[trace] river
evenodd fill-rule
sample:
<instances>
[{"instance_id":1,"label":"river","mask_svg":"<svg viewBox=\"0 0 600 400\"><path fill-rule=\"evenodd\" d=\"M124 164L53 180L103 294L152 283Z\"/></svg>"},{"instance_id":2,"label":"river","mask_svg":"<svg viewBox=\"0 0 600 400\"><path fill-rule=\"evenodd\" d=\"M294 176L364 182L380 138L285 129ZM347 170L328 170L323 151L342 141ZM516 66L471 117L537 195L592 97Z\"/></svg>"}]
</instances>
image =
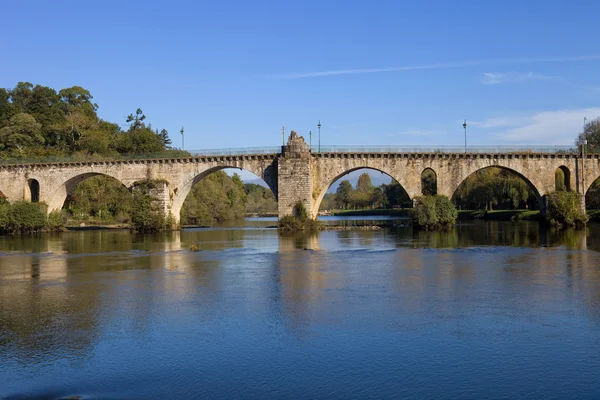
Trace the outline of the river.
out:
<instances>
[{"instance_id":1,"label":"river","mask_svg":"<svg viewBox=\"0 0 600 400\"><path fill-rule=\"evenodd\" d=\"M593 225L585 231L550 232L531 222L472 222L460 224L450 232L413 233L412 229L325 231L315 235L279 236L270 219L252 219L242 227L229 226L141 236L124 231L78 231L52 235L0 237L0 399L58 399L76 395L84 399L182 399L411 398L476 399L549 398L600 399L600 226ZM198 245L200 252L189 252L190 245Z\"/></svg>"}]
</instances>

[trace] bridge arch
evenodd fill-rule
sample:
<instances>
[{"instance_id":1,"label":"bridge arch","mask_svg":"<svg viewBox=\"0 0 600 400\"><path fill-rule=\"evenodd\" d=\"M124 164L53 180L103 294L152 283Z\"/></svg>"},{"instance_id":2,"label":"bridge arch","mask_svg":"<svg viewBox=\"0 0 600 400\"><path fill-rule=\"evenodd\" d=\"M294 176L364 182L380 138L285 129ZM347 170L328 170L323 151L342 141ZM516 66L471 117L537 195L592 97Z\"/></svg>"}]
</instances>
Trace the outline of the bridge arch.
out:
<instances>
[{"instance_id":1,"label":"bridge arch","mask_svg":"<svg viewBox=\"0 0 600 400\"><path fill-rule=\"evenodd\" d=\"M421 193L424 195L437 195L437 174L432 168L428 167L422 171L421 176Z\"/></svg>"},{"instance_id":2,"label":"bridge arch","mask_svg":"<svg viewBox=\"0 0 600 400\"><path fill-rule=\"evenodd\" d=\"M205 178L213 173L227 169L243 170L253 174L265 182L277 201L277 187L276 172L272 175L273 171L269 167L264 170L257 169L247 165L223 164L204 169L202 172L196 172L186 175L177 186L173 190L173 199L171 207L171 214L179 223L181 213L186 200L194 186Z\"/></svg>"},{"instance_id":3,"label":"bridge arch","mask_svg":"<svg viewBox=\"0 0 600 400\"><path fill-rule=\"evenodd\" d=\"M564 165L561 165L556 169L555 174L555 191L572 191L571 180L571 174L569 168Z\"/></svg>"},{"instance_id":4,"label":"bridge arch","mask_svg":"<svg viewBox=\"0 0 600 400\"><path fill-rule=\"evenodd\" d=\"M457 187L452 191L451 199L456 202L458 198L459 192L468 181L469 178L482 171L488 170L491 168L496 168L496 169L509 172L520 179L528 185L536 199L538 208L543 211L544 207L544 202L543 197L538 188L532 182L532 181L523 174L516 170L505 166L499 165L489 165L477 169L471 172L461 180Z\"/></svg>"},{"instance_id":5,"label":"bridge arch","mask_svg":"<svg viewBox=\"0 0 600 400\"><path fill-rule=\"evenodd\" d=\"M107 176L119 182L128 189L131 189L114 175L102 172L87 172L75 175L66 180L45 199L47 203L49 212L62 209L67 197L73 190L77 184L89 178L96 176Z\"/></svg>"},{"instance_id":6,"label":"bridge arch","mask_svg":"<svg viewBox=\"0 0 600 400\"><path fill-rule=\"evenodd\" d=\"M38 180L33 178L27 179L24 195L24 200L36 203L40 201L40 184Z\"/></svg>"},{"instance_id":7,"label":"bridge arch","mask_svg":"<svg viewBox=\"0 0 600 400\"><path fill-rule=\"evenodd\" d=\"M376 171L386 175L392 179L392 183L398 183L406 193L409 200L413 198L407 190L405 186L395 178L392 171L387 170L384 168L379 168L361 165L361 166L351 167L340 172L335 170L329 171L321 177L320 183L313 193L314 200L312 208L313 212L313 217L317 215L321 204L330 187L337 181L341 179L345 176L355 171L366 170Z\"/></svg>"}]
</instances>

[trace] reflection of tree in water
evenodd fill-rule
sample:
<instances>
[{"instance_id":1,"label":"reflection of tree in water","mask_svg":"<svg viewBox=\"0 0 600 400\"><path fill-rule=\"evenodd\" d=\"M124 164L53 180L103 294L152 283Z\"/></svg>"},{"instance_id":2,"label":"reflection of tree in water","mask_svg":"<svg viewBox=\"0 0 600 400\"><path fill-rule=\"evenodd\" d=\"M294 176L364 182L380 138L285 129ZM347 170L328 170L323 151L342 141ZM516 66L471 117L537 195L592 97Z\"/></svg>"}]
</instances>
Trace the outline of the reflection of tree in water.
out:
<instances>
[{"instance_id":1,"label":"reflection of tree in water","mask_svg":"<svg viewBox=\"0 0 600 400\"><path fill-rule=\"evenodd\" d=\"M79 275L68 275L69 268L66 255L33 254L23 256L3 257L2 262L10 257L10 267L3 262L0 265L4 272L9 268L17 275L8 274L0 288L0 336L5 338L0 349L0 358L5 351L27 360L42 355L50 360L66 357L83 358L90 352L98 335L97 309L100 303L100 291L92 288L87 284L81 284ZM11 281L11 275L18 279ZM46 284L41 285L40 280Z\"/></svg>"}]
</instances>

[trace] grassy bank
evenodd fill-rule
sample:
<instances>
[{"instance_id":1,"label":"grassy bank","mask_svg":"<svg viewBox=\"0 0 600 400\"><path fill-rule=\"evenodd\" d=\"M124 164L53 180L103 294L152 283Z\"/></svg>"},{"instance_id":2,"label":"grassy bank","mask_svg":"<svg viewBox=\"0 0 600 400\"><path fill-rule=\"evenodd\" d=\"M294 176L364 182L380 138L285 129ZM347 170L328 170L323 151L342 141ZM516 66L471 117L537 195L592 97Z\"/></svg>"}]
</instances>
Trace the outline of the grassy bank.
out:
<instances>
[{"instance_id":1,"label":"grassy bank","mask_svg":"<svg viewBox=\"0 0 600 400\"><path fill-rule=\"evenodd\" d=\"M535 221L539 221L541 217L539 210L490 210L492 211L484 210L460 210L458 218L460 220L474 220L479 219L484 220L507 221L524 220Z\"/></svg>"},{"instance_id":2,"label":"grassy bank","mask_svg":"<svg viewBox=\"0 0 600 400\"><path fill-rule=\"evenodd\" d=\"M334 216L368 216L381 215L390 216L409 217L410 209L365 209L361 210L335 210L331 211L329 215Z\"/></svg>"}]
</instances>

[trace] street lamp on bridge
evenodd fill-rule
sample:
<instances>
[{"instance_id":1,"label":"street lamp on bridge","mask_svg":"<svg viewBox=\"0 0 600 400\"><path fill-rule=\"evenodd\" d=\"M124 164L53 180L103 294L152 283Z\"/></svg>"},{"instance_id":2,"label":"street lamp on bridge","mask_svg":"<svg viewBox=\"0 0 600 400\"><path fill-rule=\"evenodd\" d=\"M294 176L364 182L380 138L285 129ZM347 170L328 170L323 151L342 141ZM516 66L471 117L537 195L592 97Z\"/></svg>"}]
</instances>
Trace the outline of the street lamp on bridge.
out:
<instances>
[{"instance_id":1,"label":"street lamp on bridge","mask_svg":"<svg viewBox=\"0 0 600 400\"><path fill-rule=\"evenodd\" d=\"M182 150L184 150L184 128L183 125L180 131L182 138Z\"/></svg>"},{"instance_id":2,"label":"street lamp on bridge","mask_svg":"<svg viewBox=\"0 0 600 400\"><path fill-rule=\"evenodd\" d=\"M462 125L464 129L464 133L465 149L465 154L467 151L467 132L466 134L467 126L466 120L465 118L463 125Z\"/></svg>"},{"instance_id":3,"label":"street lamp on bridge","mask_svg":"<svg viewBox=\"0 0 600 400\"><path fill-rule=\"evenodd\" d=\"M321 150L320 145L320 131L321 127L320 120L319 120L317 125L318 129L318 152L320 153Z\"/></svg>"}]
</instances>

